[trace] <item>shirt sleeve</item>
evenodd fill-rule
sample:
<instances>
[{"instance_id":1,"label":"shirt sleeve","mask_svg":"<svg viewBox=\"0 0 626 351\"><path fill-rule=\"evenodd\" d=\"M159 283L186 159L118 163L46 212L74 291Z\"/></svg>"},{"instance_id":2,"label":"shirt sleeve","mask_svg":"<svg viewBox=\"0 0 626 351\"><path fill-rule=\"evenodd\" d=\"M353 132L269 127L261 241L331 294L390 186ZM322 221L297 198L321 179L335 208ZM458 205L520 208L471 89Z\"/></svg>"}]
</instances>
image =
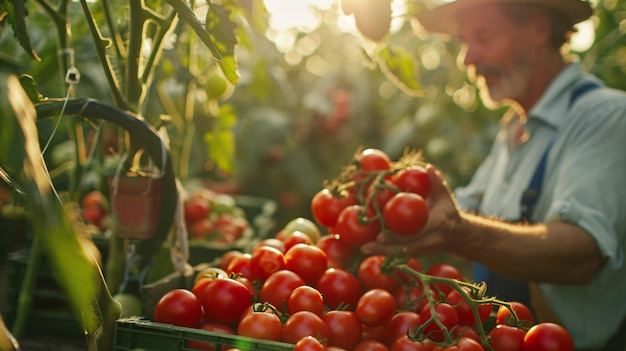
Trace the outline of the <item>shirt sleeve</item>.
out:
<instances>
[{"instance_id":1,"label":"shirt sleeve","mask_svg":"<svg viewBox=\"0 0 626 351\"><path fill-rule=\"evenodd\" d=\"M566 137L560 141L560 150L557 155L552 155L558 164L555 168L556 174L548 184L553 188L552 197L546 217L547 221L559 220L577 225L590 234L595 240L602 255L608 260L596 279L602 279L605 271L619 268L623 263L623 245L626 228L626 155L624 148L624 139L626 135L626 97L603 94L592 99L584 99L578 112L581 116L570 116L576 121L564 130Z\"/></svg>"}]
</instances>

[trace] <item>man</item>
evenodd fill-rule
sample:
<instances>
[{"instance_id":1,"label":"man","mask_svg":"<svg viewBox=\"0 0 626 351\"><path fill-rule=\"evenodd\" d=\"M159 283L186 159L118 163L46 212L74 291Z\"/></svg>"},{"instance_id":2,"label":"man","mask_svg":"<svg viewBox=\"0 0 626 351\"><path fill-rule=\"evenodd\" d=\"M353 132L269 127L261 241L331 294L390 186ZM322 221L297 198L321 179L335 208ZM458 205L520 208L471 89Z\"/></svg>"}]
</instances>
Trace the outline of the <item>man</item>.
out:
<instances>
[{"instance_id":1,"label":"man","mask_svg":"<svg viewBox=\"0 0 626 351\"><path fill-rule=\"evenodd\" d=\"M486 159L468 186L452 194L439 173L432 166L428 170L432 191L429 200L429 219L425 229L409 238L398 238L401 245L414 255L448 252L478 263L499 274L530 284L537 320L557 322L567 328L579 350L624 350L624 319L626 315L626 267L624 263L626 223L626 157L623 150L626 133L626 94L603 86L594 78L582 72L579 63L566 61L560 50L567 41L574 25L590 17L592 11L587 3L576 0L458 0L425 12L420 21L427 30L456 37L465 44L464 62L479 86L484 97L496 106L507 105L512 108L503 119L503 127ZM386 235L363 246L365 253L395 253L398 249ZM487 293L492 292L488 280Z\"/></svg>"}]
</instances>

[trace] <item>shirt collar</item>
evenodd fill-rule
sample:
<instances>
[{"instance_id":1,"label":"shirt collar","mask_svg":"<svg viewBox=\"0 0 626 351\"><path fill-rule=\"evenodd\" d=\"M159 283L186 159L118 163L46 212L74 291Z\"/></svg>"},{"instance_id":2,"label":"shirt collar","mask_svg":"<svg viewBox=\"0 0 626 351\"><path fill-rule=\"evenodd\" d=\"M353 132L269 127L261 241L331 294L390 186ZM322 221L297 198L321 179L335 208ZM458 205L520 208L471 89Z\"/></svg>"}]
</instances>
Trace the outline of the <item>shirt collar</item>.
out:
<instances>
[{"instance_id":1,"label":"shirt collar","mask_svg":"<svg viewBox=\"0 0 626 351\"><path fill-rule=\"evenodd\" d=\"M570 93L572 88L578 81L582 79L584 75L582 71L580 62L572 62L567 65L548 86L547 89L535 105L530 110L528 114L529 119L536 119L548 124L558 129L563 123L566 117L566 112L569 106Z\"/></svg>"}]
</instances>

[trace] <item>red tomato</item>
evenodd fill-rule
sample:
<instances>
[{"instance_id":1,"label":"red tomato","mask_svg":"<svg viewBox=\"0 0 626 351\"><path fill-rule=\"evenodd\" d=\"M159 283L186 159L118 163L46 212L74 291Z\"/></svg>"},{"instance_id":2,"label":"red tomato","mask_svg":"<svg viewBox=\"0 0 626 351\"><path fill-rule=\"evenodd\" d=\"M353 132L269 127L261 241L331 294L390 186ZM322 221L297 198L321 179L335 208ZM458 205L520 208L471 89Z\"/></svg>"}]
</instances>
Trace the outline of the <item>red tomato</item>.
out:
<instances>
[{"instance_id":1,"label":"red tomato","mask_svg":"<svg viewBox=\"0 0 626 351\"><path fill-rule=\"evenodd\" d=\"M366 340L374 340L379 341L384 344L386 341L386 327L383 325L376 326L372 326L362 325L362 332L361 341Z\"/></svg>"},{"instance_id":2,"label":"red tomato","mask_svg":"<svg viewBox=\"0 0 626 351\"><path fill-rule=\"evenodd\" d=\"M306 336L297 341L293 350L296 351L325 351L326 349L322 343L316 338L312 336Z\"/></svg>"},{"instance_id":3,"label":"red tomato","mask_svg":"<svg viewBox=\"0 0 626 351\"><path fill-rule=\"evenodd\" d=\"M510 302L510 306L517 316L519 320L520 324L519 326L529 328L534 324L534 317L529 307L520 302L512 301L514 302ZM496 324L503 324L508 325L515 326L515 319L513 315L509 309L504 306L499 306L496 317Z\"/></svg>"},{"instance_id":4,"label":"red tomato","mask_svg":"<svg viewBox=\"0 0 626 351\"><path fill-rule=\"evenodd\" d=\"M219 260L218 267L223 270L226 271L230 262L234 257L238 256L242 256L244 253L238 250L230 250L222 254L222 255Z\"/></svg>"},{"instance_id":5,"label":"red tomato","mask_svg":"<svg viewBox=\"0 0 626 351\"><path fill-rule=\"evenodd\" d=\"M87 222L92 224L99 228L103 228L105 218L107 217L107 212L104 208L96 206L84 208L82 210L82 216Z\"/></svg>"},{"instance_id":6,"label":"red tomato","mask_svg":"<svg viewBox=\"0 0 626 351\"><path fill-rule=\"evenodd\" d=\"M358 278L346 270L333 268L328 268L322 275L318 281L316 287L320 292L324 298L325 305L332 310L336 309L341 305L349 309L354 310L358 300L361 295L361 287Z\"/></svg>"},{"instance_id":7,"label":"red tomato","mask_svg":"<svg viewBox=\"0 0 626 351\"><path fill-rule=\"evenodd\" d=\"M244 284L236 280L228 278L216 279L205 288L202 293L202 305L204 309L204 317L207 322L217 322L232 325L236 323L247 308L252 305L252 298L249 290Z\"/></svg>"},{"instance_id":8,"label":"red tomato","mask_svg":"<svg viewBox=\"0 0 626 351\"><path fill-rule=\"evenodd\" d=\"M253 250L251 254L250 265L252 272L263 281L272 274L285 268L286 264L285 256L282 252L275 248L270 246L260 246Z\"/></svg>"},{"instance_id":9,"label":"red tomato","mask_svg":"<svg viewBox=\"0 0 626 351\"><path fill-rule=\"evenodd\" d=\"M370 148L362 151L356 158L359 164L361 170L369 172L382 171L390 170L391 168L392 162L390 158L386 153L381 150L377 149Z\"/></svg>"},{"instance_id":10,"label":"red tomato","mask_svg":"<svg viewBox=\"0 0 626 351\"><path fill-rule=\"evenodd\" d=\"M553 323L540 323L531 327L525 334L523 344L523 350L544 351L574 351L574 343L572 337L566 329L560 325Z\"/></svg>"},{"instance_id":11,"label":"red tomato","mask_svg":"<svg viewBox=\"0 0 626 351\"><path fill-rule=\"evenodd\" d=\"M415 328L419 327L421 319L418 313L411 311L400 311L393 316L386 326L386 344L391 345L400 337L408 334L413 332Z\"/></svg>"},{"instance_id":12,"label":"red tomato","mask_svg":"<svg viewBox=\"0 0 626 351\"><path fill-rule=\"evenodd\" d=\"M382 255L374 255L364 258L360 263L357 271L357 275L364 290L368 290L376 288L380 288L391 292L395 290L399 283L399 278L395 275L391 275L381 272L381 266L387 256Z\"/></svg>"},{"instance_id":13,"label":"red tomato","mask_svg":"<svg viewBox=\"0 0 626 351\"><path fill-rule=\"evenodd\" d=\"M515 327L502 324L497 324L489 333L491 340L489 344L496 351L523 351L523 342L526 331Z\"/></svg>"},{"instance_id":14,"label":"red tomato","mask_svg":"<svg viewBox=\"0 0 626 351\"><path fill-rule=\"evenodd\" d=\"M198 280L194 285L191 291L201 301L202 295L203 290L216 278L206 277Z\"/></svg>"},{"instance_id":15,"label":"red tomato","mask_svg":"<svg viewBox=\"0 0 626 351\"><path fill-rule=\"evenodd\" d=\"M81 208L85 209L88 208L95 207L106 208L106 199L103 193L97 190L94 190L87 193L82 197L81 202Z\"/></svg>"},{"instance_id":16,"label":"red tomato","mask_svg":"<svg viewBox=\"0 0 626 351\"><path fill-rule=\"evenodd\" d=\"M367 291L363 293L357 302L356 309L356 313L364 325L371 326L381 326L389 322L394 314L396 302L393 296L389 291L382 289L376 288Z\"/></svg>"},{"instance_id":17,"label":"red tomato","mask_svg":"<svg viewBox=\"0 0 626 351\"><path fill-rule=\"evenodd\" d=\"M283 239L284 247L284 252L287 252L289 249L297 244L314 244L313 240L311 239L309 235L300 231L294 231Z\"/></svg>"},{"instance_id":18,"label":"red tomato","mask_svg":"<svg viewBox=\"0 0 626 351\"><path fill-rule=\"evenodd\" d=\"M395 185L389 180L383 179L382 182L372 182L369 187L367 191L366 195L370 200L368 208L374 211L378 210L381 211L383 210L387 202L396 195Z\"/></svg>"},{"instance_id":19,"label":"red tomato","mask_svg":"<svg viewBox=\"0 0 626 351\"><path fill-rule=\"evenodd\" d=\"M325 309L323 298L320 292L316 289L307 285L303 285L294 289L287 300L287 312L290 314L300 311L309 311L321 316L324 312L324 307Z\"/></svg>"},{"instance_id":20,"label":"red tomato","mask_svg":"<svg viewBox=\"0 0 626 351\"><path fill-rule=\"evenodd\" d=\"M354 257L356 252L355 248L347 244L341 240L338 234L333 234L327 235L321 237L316 244L316 246L323 250L326 254L329 259L333 261L338 263L342 267L346 267Z\"/></svg>"},{"instance_id":21,"label":"red tomato","mask_svg":"<svg viewBox=\"0 0 626 351\"><path fill-rule=\"evenodd\" d=\"M184 208L184 216L185 220L188 224L208 217L211 209L210 202L201 198L197 197L191 199L185 203Z\"/></svg>"},{"instance_id":22,"label":"red tomato","mask_svg":"<svg viewBox=\"0 0 626 351\"><path fill-rule=\"evenodd\" d=\"M443 263L432 265L427 271L426 274L432 276L446 278L461 281L463 280L462 274L460 272L455 266L449 264ZM433 284L443 292L441 293L448 294L452 290L451 286L447 284L443 283Z\"/></svg>"},{"instance_id":23,"label":"red tomato","mask_svg":"<svg viewBox=\"0 0 626 351\"><path fill-rule=\"evenodd\" d=\"M333 194L329 189L321 189L313 198L311 204L311 209L314 219L321 225L328 227L334 227L336 224L340 214L343 209L350 205L356 204L357 200L351 196L342 196Z\"/></svg>"},{"instance_id":24,"label":"red tomato","mask_svg":"<svg viewBox=\"0 0 626 351\"><path fill-rule=\"evenodd\" d=\"M261 240L253 249L253 250L259 247L264 246L269 246L273 247L277 249L283 253L286 252L285 246L285 242L283 240L275 238L266 238L268 239Z\"/></svg>"},{"instance_id":25,"label":"red tomato","mask_svg":"<svg viewBox=\"0 0 626 351\"><path fill-rule=\"evenodd\" d=\"M421 272L422 271L422 267L421 263L418 258L412 256L407 259L406 265L413 270L417 272ZM396 273L400 278L402 282L406 284L412 281L418 281L420 280L408 273L400 271L396 272Z\"/></svg>"},{"instance_id":26,"label":"red tomato","mask_svg":"<svg viewBox=\"0 0 626 351\"><path fill-rule=\"evenodd\" d=\"M358 247L375 239L380 232L381 227L379 219L375 218L375 213L371 210L365 210L364 206L360 205L352 205L345 208L340 215L335 230L340 236L340 240L353 247Z\"/></svg>"},{"instance_id":27,"label":"red tomato","mask_svg":"<svg viewBox=\"0 0 626 351\"><path fill-rule=\"evenodd\" d=\"M265 340L280 341L282 340L282 326L280 318L276 315L272 313L262 312L250 312L252 313L245 314L238 323L237 332L238 335Z\"/></svg>"},{"instance_id":28,"label":"red tomato","mask_svg":"<svg viewBox=\"0 0 626 351\"><path fill-rule=\"evenodd\" d=\"M462 337L457 345L449 346L434 346L433 351L445 350L446 351L484 351L484 349L480 343L470 338L466 338Z\"/></svg>"},{"instance_id":29,"label":"red tomato","mask_svg":"<svg viewBox=\"0 0 626 351\"><path fill-rule=\"evenodd\" d=\"M351 350L360 342L362 334L362 325L359 318L355 312L346 310L330 310L322 315L322 317L329 329L329 337L328 346L337 346L347 350Z\"/></svg>"},{"instance_id":30,"label":"red tomato","mask_svg":"<svg viewBox=\"0 0 626 351\"><path fill-rule=\"evenodd\" d=\"M288 343L295 344L301 339L307 336L313 336L319 340L321 340L324 345L326 345L330 334L328 327L322 318L314 313L307 311L301 311L290 315L283 325L283 341Z\"/></svg>"},{"instance_id":31,"label":"red tomato","mask_svg":"<svg viewBox=\"0 0 626 351\"><path fill-rule=\"evenodd\" d=\"M424 198L417 194L408 192L401 192L394 195L385 205L383 212L383 218L385 224L389 230L398 235L411 235L416 233L423 229L428 219L428 207Z\"/></svg>"},{"instance_id":32,"label":"red tomato","mask_svg":"<svg viewBox=\"0 0 626 351\"><path fill-rule=\"evenodd\" d=\"M304 280L306 284L315 285L321 275L325 272L328 267L328 260L325 252L317 246L305 244L297 244L288 250L285 254L285 268L294 272L300 276Z\"/></svg>"},{"instance_id":33,"label":"red tomato","mask_svg":"<svg viewBox=\"0 0 626 351\"><path fill-rule=\"evenodd\" d=\"M459 324L472 326L476 324L476 320L473 313L472 309L468 303L458 291L453 289L447 294L446 298L446 302L453 306L456 310L459 318ZM492 309L492 305L489 303L485 303L477 306L477 312L481 323L485 322L491 313Z\"/></svg>"},{"instance_id":34,"label":"red tomato","mask_svg":"<svg viewBox=\"0 0 626 351\"><path fill-rule=\"evenodd\" d=\"M408 335L405 334L395 339L390 348L390 351L429 351L433 349L434 345L433 343L427 340L421 341L415 341L410 339Z\"/></svg>"},{"instance_id":35,"label":"red tomato","mask_svg":"<svg viewBox=\"0 0 626 351\"><path fill-rule=\"evenodd\" d=\"M382 342L377 340L369 339L368 340L364 340L362 341L355 347L353 351L389 351L389 348Z\"/></svg>"},{"instance_id":36,"label":"red tomato","mask_svg":"<svg viewBox=\"0 0 626 351\"><path fill-rule=\"evenodd\" d=\"M175 289L167 292L161 297L155 306L153 314L153 319L155 322L171 324L184 327L196 327L199 323L202 316L202 306L199 299L191 291L184 289Z\"/></svg>"},{"instance_id":37,"label":"red tomato","mask_svg":"<svg viewBox=\"0 0 626 351\"><path fill-rule=\"evenodd\" d=\"M431 313L430 304L426 304L422 309L420 313L419 312L422 324L427 324L423 331L423 335L431 335L428 337L434 341L441 341L445 340L444 330L439 327L431 318L432 314ZM445 328L449 331L458 324L458 318L455 308L446 303L436 303L434 306L435 316L434 318L438 319Z\"/></svg>"},{"instance_id":38,"label":"red tomato","mask_svg":"<svg viewBox=\"0 0 626 351\"><path fill-rule=\"evenodd\" d=\"M200 324L199 329L223 334L234 335L236 334L234 330L230 327L226 325L219 323L205 323L201 325ZM187 348L200 350L207 351L213 351L219 348L212 342L203 341L195 340L187 340ZM223 345L218 347L223 347L219 350L232 350L232 348L228 348L224 349Z\"/></svg>"},{"instance_id":39,"label":"red tomato","mask_svg":"<svg viewBox=\"0 0 626 351\"><path fill-rule=\"evenodd\" d=\"M238 274L251 280L254 281L259 279L258 275L252 270L251 263L251 254L245 252L245 254L238 256L233 257L230 261L226 270L229 275L234 274Z\"/></svg>"},{"instance_id":40,"label":"red tomato","mask_svg":"<svg viewBox=\"0 0 626 351\"><path fill-rule=\"evenodd\" d=\"M399 171L391 178L393 183L400 191L416 193L426 199L430 193L430 183L425 169L422 166L414 165Z\"/></svg>"},{"instance_id":41,"label":"red tomato","mask_svg":"<svg viewBox=\"0 0 626 351\"><path fill-rule=\"evenodd\" d=\"M305 283L301 277L293 271L287 270L282 270L272 274L266 279L261 288L259 297L261 302L267 302L279 309L282 313L283 304L284 305L291 294L297 287L305 285Z\"/></svg>"}]
</instances>

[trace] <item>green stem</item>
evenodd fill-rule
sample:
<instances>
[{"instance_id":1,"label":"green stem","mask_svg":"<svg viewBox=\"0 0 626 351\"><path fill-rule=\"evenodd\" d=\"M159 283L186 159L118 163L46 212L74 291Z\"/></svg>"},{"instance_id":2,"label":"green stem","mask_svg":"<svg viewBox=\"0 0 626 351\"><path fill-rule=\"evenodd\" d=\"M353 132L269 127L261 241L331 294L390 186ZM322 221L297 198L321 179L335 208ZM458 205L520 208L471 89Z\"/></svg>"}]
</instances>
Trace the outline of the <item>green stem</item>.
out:
<instances>
[{"instance_id":1,"label":"green stem","mask_svg":"<svg viewBox=\"0 0 626 351\"><path fill-rule=\"evenodd\" d=\"M28 259L24 276L18 299L18 302L15 321L12 326L12 334L18 339L23 335L28 321L33 299L33 295L36 285L37 275L40 270L40 264L43 251L43 247L41 241L35 235L28 253Z\"/></svg>"}]
</instances>

